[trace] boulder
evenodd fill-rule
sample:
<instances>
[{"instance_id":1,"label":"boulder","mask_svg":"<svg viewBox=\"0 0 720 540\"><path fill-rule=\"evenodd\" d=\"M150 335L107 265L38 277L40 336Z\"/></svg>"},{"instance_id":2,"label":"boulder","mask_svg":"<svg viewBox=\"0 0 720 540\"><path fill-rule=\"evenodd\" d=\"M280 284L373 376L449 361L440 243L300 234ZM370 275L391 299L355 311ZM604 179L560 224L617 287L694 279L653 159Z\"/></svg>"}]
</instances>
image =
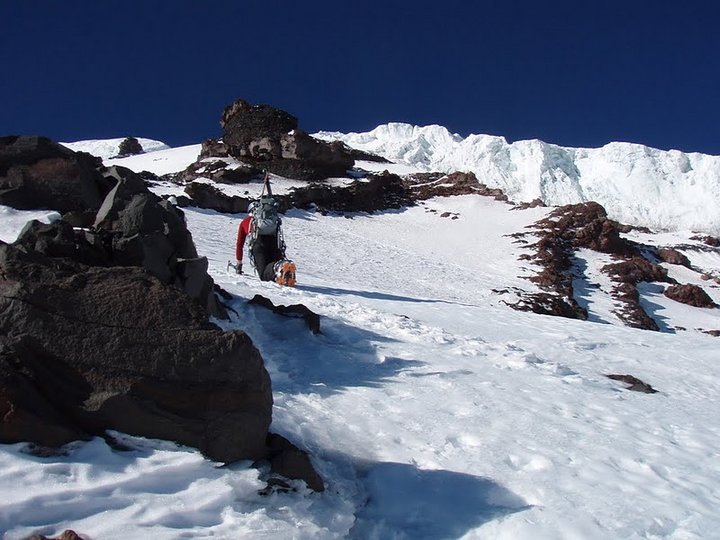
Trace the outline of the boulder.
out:
<instances>
[{"instance_id":1,"label":"boulder","mask_svg":"<svg viewBox=\"0 0 720 540\"><path fill-rule=\"evenodd\" d=\"M251 166L260 168L285 177L302 180L319 180L330 177L343 177L355 164L349 148L340 142L326 142L314 138L299 129L297 118L282 110L266 105L253 105L239 98L224 110L221 121L223 132L223 142L229 155Z\"/></svg>"},{"instance_id":2,"label":"boulder","mask_svg":"<svg viewBox=\"0 0 720 540\"><path fill-rule=\"evenodd\" d=\"M199 448L212 459L228 462L240 459L258 459L266 456L265 441L271 416L272 394L262 358L246 334L240 331L223 331L208 321L207 311L179 288L167 285L142 267L93 267L68 259L57 259L13 245L1 244L0 249L0 413L0 443L30 441L43 445L56 446L111 429L146 437L167 439Z\"/></svg>"},{"instance_id":3,"label":"boulder","mask_svg":"<svg viewBox=\"0 0 720 540\"><path fill-rule=\"evenodd\" d=\"M268 454L268 458L273 475L278 475L283 478L291 480L303 480L309 488L317 492L323 492L325 488L323 480L316 471L307 453L301 450L282 436L275 434L269 434L267 440ZM268 484L271 485L272 477Z\"/></svg>"},{"instance_id":4,"label":"boulder","mask_svg":"<svg viewBox=\"0 0 720 540\"><path fill-rule=\"evenodd\" d=\"M174 182L182 184L186 184L200 178L205 178L222 183L248 183L254 179L262 178L262 173L261 169L240 163L229 164L227 160L214 160L211 158L199 158L196 162L191 164L183 171L175 175Z\"/></svg>"},{"instance_id":5,"label":"boulder","mask_svg":"<svg viewBox=\"0 0 720 540\"><path fill-rule=\"evenodd\" d=\"M681 265L690 268L690 262L688 258L678 250L670 248L661 248L657 250L657 254L660 260L669 264Z\"/></svg>"},{"instance_id":6,"label":"boulder","mask_svg":"<svg viewBox=\"0 0 720 540\"><path fill-rule=\"evenodd\" d=\"M298 128L298 122L297 118L284 111L267 105L253 105L239 98L224 109L220 124L223 130L223 141L227 148L228 153L241 159L246 158L263 161L280 157L281 151L279 141L282 136Z\"/></svg>"},{"instance_id":7,"label":"boulder","mask_svg":"<svg viewBox=\"0 0 720 540\"><path fill-rule=\"evenodd\" d=\"M631 375L625 374L609 374L605 376L613 380L617 380L628 384L627 390L643 393L647 393L650 394L659 392L650 385Z\"/></svg>"},{"instance_id":8,"label":"boulder","mask_svg":"<svg viewBox=\"0 0 720 540\"><path fill-rule=\"evenodd\" d=\"M123 157L140 154L144 153L144 149L136 137L126 137L120 144L118 150L118 157Z\"/></svg>"},{"instance_id":9,"label":"boulder","mask_svg":"<svg viewBox=\"0 0 720 540\"><path fill-rule=\"evenodd\" d=\"M640 256L634 256L622 261L606 265L602 267L602 271L613 277L616 282L627 283L634 285L641 282L675 282L668 275L668 271L660 265L655 264Z\"/></svg>"},{"instance_id":10,"label":"boulder","mask_svg":"<svg viewBox=\"0 0 720 540\"><path fill-rule=\"evenodd\" d=\"M99 172L98 168L102 166L101 159L82 152L74 152L44 137L10 136L0 138L0 204L20 209L31 209L44 208L56 210L62 213L92 211L97 209L114 183Z\"/></svg>"},{"instance_id":11,"label":"boulder","mask_svg":"<svg viewBox=\"0 0 720 540\"><path fill-rule=\"evenodd\" d=\"M675 284L666 288L664 292L665 296L679 302L696 307L707 308L713 308L717 306L709 295L699 286L691 284Z\"/></svg>"},{"instance_id":12,"label":"boulder","mask_svg":"<svg viewBox=\"0 0 720 540\"><path fill-rule=\"evenodd\" d=\"M621 227L617 222L609 219L603 206L595 201L562 206L550 213L549 217L538 224L550 231L553 236L559 237L568 242L575 248L582 247L605 253L628 256L637 254L637 250L630 242L620 237Z\"/></svg>"},{"instance_id":13,"label":"boulder","mask_svg":"<svg viewBox=\"0 0 720 540\"><path fill-rule=\"evenodd\" d=\"M222 139L214 139L210 138L203 141L201 145L201 149L199 157L200 160L208 158L221 158L228 157L227 147Z\"/></svg>"},{"instance_id":14,"label":"boulder","mask_svg":"<svg viewBox=\"0 0 720 540\"><path fill-rule=\"evenodd\" d=\"M313 183L308 186L295 189L286 197L281 198L281 208L293 207L304 208L316 206L324 210L343 212L371 212L412 205L414 203L407 191L401 178L394 174L384 173L379 175L372 175L363 180L357 180L344 187L317 183Z\"/></svg>"},{"instance_id":15,"label":"boulder","mask_svg":"<svg viewBox=\"0 0 720 540\"><path fill-rule=\"evenodd\" d=\"M431 173L417 173L409 176L406 185L409 195L415 200L426 200L433 197L473 194L493 197L497 200L505 201L509 199L500 188L491 189L480 183L474 173L457 171L449 174Z\"/></svg>"},{"instance_id":16,"label":"boulder","mask_svg":"<svg viewBox=\"0 0 720 540\"><path fill-rule=\"evenodd\" d=\"M186 186L185 191L192 200L192 204L200 208L213 209L219 212L234 213L247 212L250 201L250 199L244 197L227 195L217 188L209 184L201 182L192 182Z\"/></svg>"}]
</instances>

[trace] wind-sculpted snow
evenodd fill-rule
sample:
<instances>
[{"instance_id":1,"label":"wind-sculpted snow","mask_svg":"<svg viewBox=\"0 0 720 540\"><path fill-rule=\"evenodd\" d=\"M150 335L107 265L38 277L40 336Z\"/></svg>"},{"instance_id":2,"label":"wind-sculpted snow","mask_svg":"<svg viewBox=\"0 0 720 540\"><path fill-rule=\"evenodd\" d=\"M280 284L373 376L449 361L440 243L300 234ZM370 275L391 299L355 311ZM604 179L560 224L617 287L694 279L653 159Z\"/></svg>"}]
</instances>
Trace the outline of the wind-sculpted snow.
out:
<instances>
[{"instance_id":1,"label":"wind-sculpted snow","mask_svg":"<svg viewBox=\"0 0 720 540\"><path fill-rule=\"evenodd\" d=\"M423 171L453 172L458 170L474 172L480 181L492 187L501 187L512 201L530 201L537 198L552 206L581 202L596 201L603 205L611 218L624 223L659 230L690 230L720 234L720 156L659 150L636 144L614 142L595 149L561 147L538 140L526 140L510 143L503 137L487 135L470 135L464 138L436 125L421 127L398 123L390 123L365 133L320 132L314 136L328 140L340 140L354 148L378 154L390 160L414 166Z\"/></svg>"}]
</instances>

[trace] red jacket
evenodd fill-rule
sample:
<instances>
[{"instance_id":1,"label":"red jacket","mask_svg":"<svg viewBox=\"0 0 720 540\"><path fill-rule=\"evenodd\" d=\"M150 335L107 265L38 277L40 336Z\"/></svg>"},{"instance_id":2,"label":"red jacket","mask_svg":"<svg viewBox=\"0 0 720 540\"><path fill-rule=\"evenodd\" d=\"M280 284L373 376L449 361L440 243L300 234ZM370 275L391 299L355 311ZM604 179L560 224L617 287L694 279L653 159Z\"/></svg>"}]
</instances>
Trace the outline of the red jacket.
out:
<instances>
[{"instance_id":1,"label":"red jacket","mask_svg":"<svg viewBox=\"0 0 720 540\"><path fill-rule=\"evenodd\" d=\"M247 215L241 222L238 229L238 234L236 244L236 260L241 262L243 257L243 250L245 241L251 230L252 222L251 215Z\"/></svg>"}]
</instances>

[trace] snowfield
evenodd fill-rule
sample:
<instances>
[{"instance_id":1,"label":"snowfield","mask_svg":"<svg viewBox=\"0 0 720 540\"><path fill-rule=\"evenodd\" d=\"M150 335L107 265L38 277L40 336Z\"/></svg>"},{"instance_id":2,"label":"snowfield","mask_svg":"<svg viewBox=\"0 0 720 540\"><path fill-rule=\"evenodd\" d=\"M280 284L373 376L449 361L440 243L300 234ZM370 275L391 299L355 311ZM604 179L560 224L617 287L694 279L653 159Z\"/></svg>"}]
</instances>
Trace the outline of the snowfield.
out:
<instances>
[{"instance_id":1,"label":"snowfield","mask_svg":"<svg viewBox=\"0 0 720 540\"><path fill-rule=\"evenodd\" d=\"M231 321L216 321L221 327L245 329L263 355L274 386L273 430L309 451L327 489L315 494L298 483L296 492L259 496L264 472L244 462L223 466L203 458L197 451L170 443L116 434L133 450L120 453L99 440L70 445L63 454L36 458L21 444L0 446L0 530L8 540L21 539L35 533L56 535L68 527L93 539L263 538L282 539L658 539L717 539L720 528L720 340L701 331L720 328L720 309L691 308L663 297L661 284L647 284L641 296L665 331L653 332L625 327L614 314L608 285L597 269L607 262L595 252L581 251L575 255L585 269L575 286L592 317L586 322L513 311L507 304L535 286L526 279L536 269L517 257L526 251L509 236L547 215L551 208L519 209L478 195L434 199L401 211L341 216L292 209L283 219L289 255L298 265L298 286L292 289L258 281L248 266L242 277L227 271L242 214L230 215L187 207L184 213L200 254L208 257L214 281L233 295ZM685 246L693 264L710 275L720 276L719 250L701 250L681 233L667 232L660 236L635 233L633 239ZM259 293L282 305L301 303L321 315L321 334L313 335L300 319L284 318L246 302ZM176 149L126 158L125 166L182 170L193 151ZM0 209L0 238L14 240L25 219L51 216ZM632 393L606 374L630 374L654 386L658 394ZM720 285L683 268L667 266L681 282L696 280L720 303ZM260 186L250 183L242 188L253 194ZM169 194L172 185L151 188ZM653 217L671 209L669 200Z\"/></svg>"}]
</instances>

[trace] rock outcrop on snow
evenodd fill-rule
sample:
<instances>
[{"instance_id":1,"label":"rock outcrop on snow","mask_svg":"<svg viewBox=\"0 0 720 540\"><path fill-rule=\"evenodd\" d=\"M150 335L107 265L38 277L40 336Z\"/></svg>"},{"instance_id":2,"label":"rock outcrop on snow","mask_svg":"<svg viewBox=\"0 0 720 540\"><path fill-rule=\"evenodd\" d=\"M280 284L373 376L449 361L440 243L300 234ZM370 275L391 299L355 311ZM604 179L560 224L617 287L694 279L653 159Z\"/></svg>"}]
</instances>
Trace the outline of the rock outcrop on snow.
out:
<instances>
[{"instance_id":1,"label":"rock outcrop on snow","mask_svg":"<svg viewBox=\"0 0 720 540\"><path fill-rule=\"evenodd\" d=\"M23 238L17 245L0 245L0 314L0 402L1 406L0 442L28 441L54 447L111 429L140 436L165 439L196 447L215 460L259 459L265 455L265 439L270 422L272 398L269 378L262 359L245 332L225 332L209 322L207 311L177 287L167 286L141 267L94 267L63 257L52 257L26 248Z\"/></svg>"},{"instance_id":2,"label":"rock outcrop on snow","mask_svg":"<svg viewBox=\"0 0 720 540\"><path fill-rule=\"evenodd\" d=\"M138 139L134 137L126 137L120 144L118 150L118 157L126 157L131 155L135 155L139 154L144 153L144 149Z\"/></svg>"},{"instance_id":3,"label":"rock outcrop on snow","mask_svg":"<svg viewBox=\"0 0 720 540\"><path fill-rule=\"evenodd\" d=\"M595 202L560 207L551 212L548 217L535 224L534 233L522 233L515 236L522 240L530 234L536 235L538 240L527 247L535 252L522 257L539 265L540 271L531 280L546 292L526 295L520 302L511 305L517 309L586 320L588 312L575 301L573 286L572 260L574 251L579 248L586 248L619 256L628 256L637 252L634 246L620 237L620 225L609 219L603 207Z\"/></svg>"},{"instance_id":4,"label":"rock outcrop on snow","mask_svg":"<svg viewBox=\"0 0 720 540\"><path fill-rule=\"evenodd\" d=\"M238 196L228 196L219 189L211 184L200 182L191 182L185 187L185 191L190 198L193 205L202 208L215 210L219 212L232 213L247 212L250 201L249 198Z\"/></svg>"},{"instance_id":5,"label":"rock outcrop on snow","mask_svg":"<svg viewBox=\"0 0 720 540\"><path fill-rule=\"evenodd\" d=\"M621 303L621 307L615 310L616 315L629 326L649 330L658 331L659 327L656 321L645 311L640 302L640 296L637 287L641 282L649 283L658 282L675 283L668 275L667 270L661 266L650 261L640 255L636 254L604 266L601 270L609 275L614 282L613 295Z\"/></svg>"},{"instance_id":6,"label":"rock outcrop on snow","mask_svg":"<svg viewBox=\"0 0 720 540\"><path fill-rule=\"evenodd\" d=\"M699 286L691 284L674 284L665 289L664 295L674 300L691 306L703 308L712 308L717 307L709 295Z\"/></svg>"},{"instance_id":7,"label":"rock outcrop on snow","mask_svg":"<svg viewBox=\"0 0 720 540\"><path fill-rule=\"evenodd\" d=\"M44 137L2 137L0 141L0 203L20 209L47 208L62 212L64 222L46 227L35 224L25 237L25 243L34 242L28 249L59 251L66 257L82 251L87 263L105 266L140 266L167 284L179 286L208 309L213 315L224 316L224 311L214 296L214 283L206 271L207 260L198 256L180 210L149 191L141 177L128 169L120 167L103 168L100 160L82 152L76 153ZM90 251L85 249L86 244L93 247Z\"/></svg>"},{"instance_id":8,"label":"rock outcrop on snow","mask_svg":"<svg viewBox=\"0 0 720 540\"><path fill-rule=\"evenodd\" d=\"M103 179L97 168L103 164L100 159L82 152L76 153L43 137L30 137L6 136L0 138L0 204L20 209L48 208L64 213L72 211L83 213L84 209L97 209L115 182Z\"/></svg>"},{"instance_id":9,"label":"rock outcrop on snow","mask_svg":"<svg viewBox=\"0 0 720 540\"><path fill-rule=\"evenodd\" d=\"M243 331L223 331L209 321L209 315L224 316L224 310L217 300L205 258L198 257L182 211L148 191L141 177L120 167L105 169L90 155L76 154L44 138L6 137L0 140L0 185L4 205L53 208L63 213L63 219L50 224L29 223L14 244L0 244L0 443L28 441L51 447L113 429L137 435L168 439L200 448L207 456L220 461L267 458L266 436L271 416L272 397L270 381L258 351Z\"/></svg>"},{"instance_id":10,"label":"rock outcrop on snow","mask_svg":"<svg viewBox=\"0 0 720 540\"><path fill-rule=\"evenodd\" d=\"M608 218L604 208L595 202L562 206L554 210L544 219L536 223L532 232L515 234L519 242L527 242L527 236L536 236L539 240L526 246L534 253L523 255L523 259L532 261L539 266L539 270L530 280L537 284L544 292L523 294L518 302L510 305L517 309L572 318L587 319L587 311L576 302L573 280L582 278L581 272L574 264L575 249L583 248L611 255L614 261L603 266L600 270L609 277L612 283L612 296L618 302L614 311L618 318L631 327L659 331L658 323L646 312L641 303L638 285L642 283L670 283L664 295L674 300L698 307L714 307L713 300L697 285L679 285L657 261L691 267L688 259L677 250L669 248L652 249L646 246L637 245L621 237L620 233L630 229Z\"/></svg>"},{"instance_id":11,"label":"rock outcrop on snow","mask_svg":"<svg viewBox=\"0 0 720 540\"><path fill-rule=\"evenodd\" d=\"M319 180L330 177L343 177L355 164L349 150L343 143L321 141L312 137L300 130L297 118L282 110L266 105L252 105L242 99L238 99L224 109L221 121L223 132L223 141L227 149L228 154L247 164L261 168L285 177L303 180Z\"/></svg>"}]
</instances>

